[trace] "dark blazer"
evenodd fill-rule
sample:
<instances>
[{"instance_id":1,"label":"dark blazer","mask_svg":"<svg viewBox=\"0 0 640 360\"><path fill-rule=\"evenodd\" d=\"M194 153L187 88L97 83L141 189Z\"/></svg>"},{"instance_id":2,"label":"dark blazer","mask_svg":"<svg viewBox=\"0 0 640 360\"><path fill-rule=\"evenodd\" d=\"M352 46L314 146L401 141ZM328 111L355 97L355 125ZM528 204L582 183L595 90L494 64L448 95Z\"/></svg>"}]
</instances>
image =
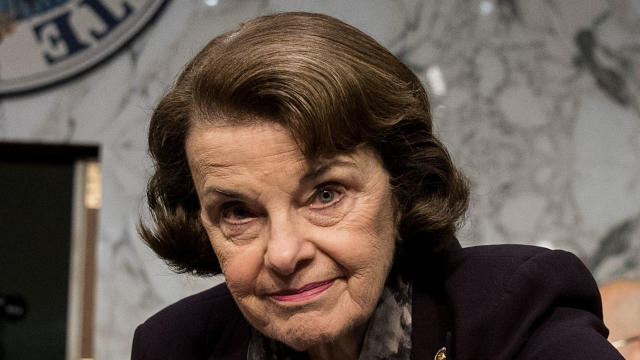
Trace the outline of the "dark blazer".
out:
<instances>
[{"instance_id":1,"label":"dark blazer","mask_svg":"<svg viewBox=\"0 0 640 360\"><path fill-rule=\"evenodd\" d=\"M414 280L412 307L412 346L411 359L433 359L437 350L446 345L448 359L464 360L469 359L519 359L607 360L624 358L605 340L608 332L602 321L600 297L595 281L580 260L570 253L528 246L500 245L472 247L450 251L445 258L441 282ZM221 285L184 299L162 310L137 328L134 336L132 359L245 359L251 328L240 312L225 285Z\"/></svg>"}]
</instances>

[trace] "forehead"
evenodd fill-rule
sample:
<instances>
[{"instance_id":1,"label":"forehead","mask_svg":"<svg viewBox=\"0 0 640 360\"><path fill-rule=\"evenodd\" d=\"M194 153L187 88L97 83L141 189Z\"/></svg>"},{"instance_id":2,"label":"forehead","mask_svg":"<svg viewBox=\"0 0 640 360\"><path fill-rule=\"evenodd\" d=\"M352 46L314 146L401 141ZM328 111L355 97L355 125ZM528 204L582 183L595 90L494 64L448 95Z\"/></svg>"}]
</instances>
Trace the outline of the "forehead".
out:
<instances>
[{"instance_id":1,"label":"forehead","mask_svg":"<svg viewBox=\"0 0 640 360\"><path fill-rule=\"evenodd\" d=\"M313 177L314 171L321 172L327 167L340 166L353 168L365 172L377 169L382 170L380 162L372 150L363 147L349 154L343 154L311 160L305 157L289 132L279 124L266 122L244 125L216 125L200 122L192 127L187 135L186 142L186 151L189 163L196 176L201 175L213 174L222 175L242 169L267 173L286 173L290 175Z\"/></svg>"},{"instance_id":2,"label":"forehead","mask_svg":"<svg viewBox=\"0 0 640 360\"><path fill-rule=\"evenodd\" d=\"M306 160L299 148L286 130L279 125L271 123L265 123L246 125L215 125L199 122L190 128L186 140L186 151L189 162L192 167L214 166L222 168L233 165L243 164L256 166L262 164L282 161L304 163Z\"/></svg>"}]
</instances>

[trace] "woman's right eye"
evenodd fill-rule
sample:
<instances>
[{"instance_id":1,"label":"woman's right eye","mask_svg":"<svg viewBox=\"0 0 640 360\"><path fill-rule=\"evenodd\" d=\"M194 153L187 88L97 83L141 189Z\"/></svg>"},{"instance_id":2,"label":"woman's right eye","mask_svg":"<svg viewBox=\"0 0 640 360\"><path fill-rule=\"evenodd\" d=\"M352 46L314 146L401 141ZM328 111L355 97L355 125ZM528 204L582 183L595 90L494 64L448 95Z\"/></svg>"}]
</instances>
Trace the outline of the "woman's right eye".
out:
<instances>
[{"instance_id":1,"label":"woman's right eye","mask_svg":"<svg viewBox=\"0 0 640 360\"><path fill-rule=\"evenodd\" d=\"M233 225L240 225L245 224L249 222L255 218L255 216L248 208L245 204L241 203L231 203L223 205L221 212L221 218L223 221Z\"/></svg>"}]
</instances>

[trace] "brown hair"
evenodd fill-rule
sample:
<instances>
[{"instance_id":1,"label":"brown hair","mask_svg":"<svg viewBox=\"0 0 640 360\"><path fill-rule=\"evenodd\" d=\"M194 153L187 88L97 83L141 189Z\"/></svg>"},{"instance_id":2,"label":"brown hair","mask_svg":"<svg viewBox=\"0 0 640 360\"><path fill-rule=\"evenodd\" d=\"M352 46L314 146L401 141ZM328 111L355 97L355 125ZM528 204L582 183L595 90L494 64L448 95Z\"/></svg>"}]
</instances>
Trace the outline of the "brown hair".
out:
<instances>
[{"instance_id":1,"label":"brown hair","mask_svg":"<svg viewBox=\"0 0 640 360\"><path fill-rule=\"evenodd\" d=\"M354 150L357 146L366 145L376 150L389 174L398 216L399 258L412 254L423 257L436 251L453 238L456 221L466 212L468 193L466 182L454 166L445 148L433 134L429 103L425 90L415 75L396 57L370 37L353 27L326 15L305 13L280 13L256 18L240 26L238 30L214 38L188 64L173 87L159 103L152 116L149 131L149 152L155 164L155 172L148 183L147 198L155 226L140 225L140 233L149 246L177 271L191 271L202 275L220 273L220 267L199 218L200 207L185 155L185 137L193 121L225 122L232 124L249 119L277 122L289 130L305 156L310 159Z\"/></svg>"}]
</instances>

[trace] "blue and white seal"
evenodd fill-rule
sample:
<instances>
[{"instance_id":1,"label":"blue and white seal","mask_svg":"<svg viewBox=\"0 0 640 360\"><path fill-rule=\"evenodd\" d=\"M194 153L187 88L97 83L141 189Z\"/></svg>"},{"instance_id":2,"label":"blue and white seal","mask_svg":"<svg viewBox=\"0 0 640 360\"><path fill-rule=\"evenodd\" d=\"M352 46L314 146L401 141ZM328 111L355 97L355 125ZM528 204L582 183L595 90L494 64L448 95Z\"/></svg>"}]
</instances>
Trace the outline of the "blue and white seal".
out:
<instances>
[{"instance_id":1,"label":"blue and white seal","mask_svg":"<svg viewBox=\"0 0 640 360\"><path fill-rule=\"evenodd\" d=\"M119 49L141 31L163 6L167 0L0 0L0 95L34 90L69 78L94 66Z\"/></svg>"}]
</instances>

